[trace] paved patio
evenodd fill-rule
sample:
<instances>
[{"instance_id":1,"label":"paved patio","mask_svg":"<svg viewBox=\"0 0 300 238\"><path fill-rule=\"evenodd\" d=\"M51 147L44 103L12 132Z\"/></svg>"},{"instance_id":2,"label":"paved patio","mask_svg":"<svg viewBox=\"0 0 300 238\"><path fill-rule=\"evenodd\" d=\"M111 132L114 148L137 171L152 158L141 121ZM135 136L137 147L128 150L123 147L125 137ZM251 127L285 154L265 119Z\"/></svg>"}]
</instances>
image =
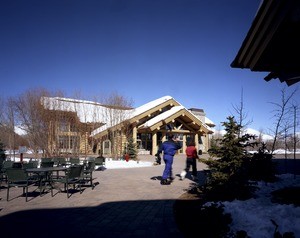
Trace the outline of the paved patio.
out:
<instances>
[{"instance_id":1,"label":"paved patio","mask_svg":"<svg viewBox=\"0 0 300 238\"><path fill-rule=\"evenodd\" d=\"M6 189L2 188L0 192L0 226L6 237L17 237L21 236L40 237L80 237L84 236L105 237L183 237L177 228L174 218L173 211L173 204L190 186L193 182L188 178L181 182L177 176L171 186L164 186L160 185L160 177L165 165L156 166L140 168L116 169L109 169L102 171L96 171L94 174L96 186L93 191L90 187L84 187L83 193L75 193L68 199L66 193L57 193L52 198L50 193L46 193L40 198L38 191L29 193L29 201L25 203L25 197L16 197L22 193L21 187L17 189L13 188L10 197L13 200L6 202ZM176 155L173 167L174 175L179 174L184 167L186 158L182 155ZM154 161L154 156L143 155L138 158L143 161ZM206 166L198 162L198 171L202 170ZM29 191L33 191L34 187L30 187ZM199 173L200 182L203 179Z\"/></svg>"}]
</instances>

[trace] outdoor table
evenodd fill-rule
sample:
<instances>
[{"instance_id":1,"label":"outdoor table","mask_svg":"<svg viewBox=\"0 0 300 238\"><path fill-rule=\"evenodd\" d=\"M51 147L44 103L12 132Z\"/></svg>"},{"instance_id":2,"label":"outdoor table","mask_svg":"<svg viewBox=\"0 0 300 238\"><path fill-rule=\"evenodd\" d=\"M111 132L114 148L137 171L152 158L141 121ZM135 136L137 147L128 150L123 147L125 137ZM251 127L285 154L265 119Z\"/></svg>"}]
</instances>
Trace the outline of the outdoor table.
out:
<instances>
[{"instance_id":1,"label":"outdoor table","mask_svg":"<svg viewBox=\"0 0 300 238\"><path fill-rule=\"evenodd\" d=\"M33 173L38 175L39 186L40 192L40 196L43 190L44 191L45 189L43 189L43 182L45 182L45 188L46 188L47 184L51 189L51 192L53 187L52 184L52 180L49 175L53 172L57 171L56 172L58 173L60 171L64 171L68 169L67 167L57 166L59 167L48 167L32 168L26 169L26 172L29 173Z\"/></svg>"}]
</instances>

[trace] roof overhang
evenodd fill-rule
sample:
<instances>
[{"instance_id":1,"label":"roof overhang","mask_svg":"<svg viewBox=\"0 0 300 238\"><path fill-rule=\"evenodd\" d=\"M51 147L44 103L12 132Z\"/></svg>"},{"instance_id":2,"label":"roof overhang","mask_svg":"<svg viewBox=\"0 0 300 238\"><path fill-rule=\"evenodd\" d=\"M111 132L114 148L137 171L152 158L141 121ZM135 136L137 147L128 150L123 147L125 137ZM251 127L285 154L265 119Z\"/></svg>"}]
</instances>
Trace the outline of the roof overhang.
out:
<instances>
[{"instance_id":1,"label":"roof overhang","mask_svg":"<svg viewBox=\"0 0 300 238\"><path fill-rule=\"evenodd\" d=\"M236 68L247 68L252 71L263 72L270 72L265 78L266 82L274 78L278 78L282 82L286 82L288 86L300 81L300 61L299 57L300 49L300 1L296 0L264 0L261 5L243 42L233 62L231 63L231 67Z\"/></svg>"},{"instance_id":2,"label":"roof overhang","mask_svg":"<svg viewBox=\"0 0 300 238\"><path fill-rule=\"evenodd\" d=\"M146 130L150 131L161 130L162 127L175 120L176 120L183 124L187 127L189 131L200 132L206 134L210 134L214 132L211 130L205 125L195 116L182 106L175 106L170 110L161 114L154 118L148 121L144 124L139 126L138 130Z\"/></svg>"}]
</instances>

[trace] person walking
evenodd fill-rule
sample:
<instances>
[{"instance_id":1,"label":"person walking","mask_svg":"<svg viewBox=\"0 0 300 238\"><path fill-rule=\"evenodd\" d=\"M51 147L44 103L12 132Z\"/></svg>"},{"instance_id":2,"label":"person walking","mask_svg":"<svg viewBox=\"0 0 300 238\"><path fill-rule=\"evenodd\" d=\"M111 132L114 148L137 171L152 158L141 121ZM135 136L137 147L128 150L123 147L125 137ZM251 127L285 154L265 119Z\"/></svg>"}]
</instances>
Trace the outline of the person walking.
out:
<instances>
[{"instance_id":1,"label":"person walking","mask_svg":"<svg viewBox=\"0 0 300 238\"><path fill-rule=\"evenodd\" d=\"M173 134L169 134L168 136L168 140L164 142L161 144L157 153L158 157L163 151L163 159L165 163L165 167L163 173L161 183L161 185L170 185L172 180L173 180L172 173L172 169L173 159L175 154L182 146L180 142L178 140Z\"/></svg>"},{"instance_id":2,"label":"person walking","mask_svg":"<svg viewBox=\"0 0 300 238\"><path fill-rule=\"evenodd\" d=\"M186 149L186 165L185 169L181 172L180 177L181 180L183 180L188 172L189 172L191 165L192 167L192 176L191 174L192 180L197 181L197 167L196 163L198 158L197 150L195 146L195 142L191 141Z\"/></svg>"}]
</instances>

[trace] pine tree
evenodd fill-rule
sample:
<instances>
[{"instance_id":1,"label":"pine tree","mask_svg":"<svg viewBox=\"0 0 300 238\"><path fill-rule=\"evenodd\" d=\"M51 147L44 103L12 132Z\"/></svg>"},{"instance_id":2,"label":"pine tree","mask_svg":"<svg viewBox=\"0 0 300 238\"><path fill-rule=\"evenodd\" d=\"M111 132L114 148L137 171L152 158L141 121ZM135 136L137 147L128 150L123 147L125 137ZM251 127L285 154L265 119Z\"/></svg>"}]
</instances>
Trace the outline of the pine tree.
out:
<instances>
[{"instance_id":1,"label":"pine tree","mask_svg":"<svg viewBox=\"0 0 300 238\"><path fill-rule=\"evenodd\" d=\"M129 138L128 140L127 151L128 155L129 153L130 159L135 160L137 159L137 152L136 145L133 141L133 138Z\"/></svg>"},{"instance_id":2,"label":"pine tree","mask_svg":"<svg viewBox=\"0 0 300 238\"><path fill-rule=\"evenodd\" d=\"M242 126L238 124L233 117L228 117L228 122L224 122L222 123L225 128L226 133L222 139L218 139L212 148L208 152L211 157L216 157L219 159L211 159L202 162L207 164L211 171L211 177L208 183L207 189L210 191L212 196L218 196L219 199L221 195L225 199L232 199L244 196L245 191L248 194L247 182L248 178L244 165L249 161L250 155L247 154L246 147L255 145L255 142L251 142L251 139L255 139L255 136L247 134L241 135Z\"/></svg>"}]
</instances>

